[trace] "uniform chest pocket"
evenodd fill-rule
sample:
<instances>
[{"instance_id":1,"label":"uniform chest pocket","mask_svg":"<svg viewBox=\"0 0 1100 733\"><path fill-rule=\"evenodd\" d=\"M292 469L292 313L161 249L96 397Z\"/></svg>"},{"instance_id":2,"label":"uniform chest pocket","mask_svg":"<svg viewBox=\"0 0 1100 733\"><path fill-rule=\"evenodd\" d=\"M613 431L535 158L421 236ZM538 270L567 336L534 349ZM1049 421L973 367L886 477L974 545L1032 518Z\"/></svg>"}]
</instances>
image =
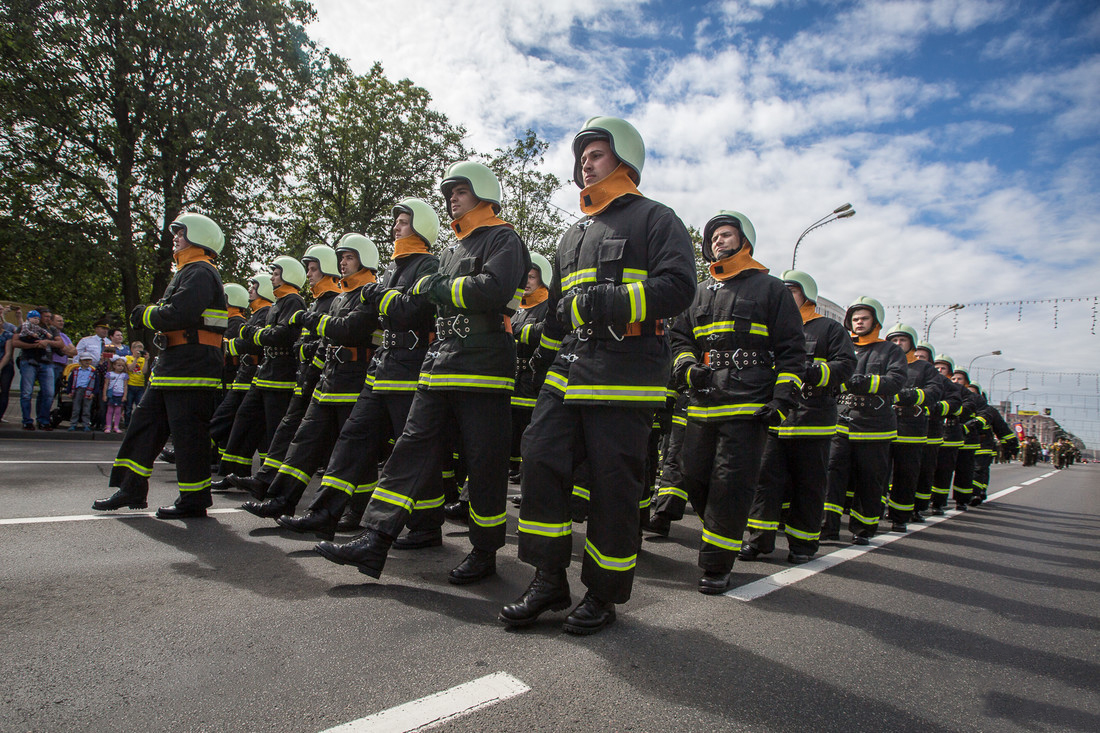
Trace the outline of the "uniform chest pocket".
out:
<instances>
[{"instance_id":1,"label":"uniform chest pocket","mask_svg":"<svg viewBox=\"0 0 1100 733\"><path fill-rule=\"evenodd\" d=\"M733 305L731 309L731 314L736 324L735 328L739 331L750 331L756 333L757 329L752 328L754 316L758 313L757 303L753 300L744 298L739 298Z\"/></svg>"},{"instance_id":2,"label":"uniform chest pocket","mask_svg":"<svg viewBox=\"0 0 1100 733\"><path fill-rule=\"evenodd\" d=\"M601 282L613 281L618 283L622 281L623 258L627 239L623 238L608 238L601 241L598 247L597 280Z\"/></svg>"},{"instance_id":3,"label":"uniform chest pocket","mask_svg":"<svg viewBox=\"0 0 1100 733\"><path fill-rule=\"evenodd\" d=\"M818 340L815 338L805 337L805 346L807 354L811 356L817 356L817 346Z\"/></svg>"},{"instance_id":4,"label":"uniform chest pocket","mask_svg":"<svg viewBox=\"0 0 1100 733\"><path fill-rule=\"evenodd\" d=\"M475 275L481 272L482 268L482 261L480 257L464 257L459 260L454 275L457 276L464 276Z\"/></svg>"}]
</instances>

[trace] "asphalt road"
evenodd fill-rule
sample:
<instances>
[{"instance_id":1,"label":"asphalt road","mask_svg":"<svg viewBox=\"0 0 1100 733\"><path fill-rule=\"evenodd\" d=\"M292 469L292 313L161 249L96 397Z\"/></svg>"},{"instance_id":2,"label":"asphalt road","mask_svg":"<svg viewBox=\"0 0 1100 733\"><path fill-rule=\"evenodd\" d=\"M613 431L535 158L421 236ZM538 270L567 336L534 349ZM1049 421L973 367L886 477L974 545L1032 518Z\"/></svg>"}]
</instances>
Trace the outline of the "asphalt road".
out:
<instances>
[{"instance_id":1,"label":"asphalt road","mask_svg":"<svg viewBox=\"0 0 1100 733\"><path fill-rule=\"evenodd\" d=\"M444 716L449 705L478 709L443 723L439 731L559 731L1100 731L1100 465L1079 465L1051 475L1049 467L994 466L990 492L1021 486L992 503L909 535L751 601L697 594L694 556L700 526L693 516L674 528L671 539L644 541L633 597L612 627L587 639L562 633L560 613L525 631L507 631L494 620L501 604L521 594L532 571L515 560L515 508L510 508L509 545L499 556L499 577L471 587L450 586L445 574L469 549L462 525L447 524L445 547L393 554L379 583L311 553L313 540L285 534L270 523L242 512L222 512L203 520L160 521L141 514L89 520L91 500L107 494L106 479L116 444L3 439L0 452L0 731L319 731L380 713L397 730L408 730L418 714ZM446 699L422 704L401 724L392 708L498 673L514 687L509 698L477 707L462 687ZM737 564L738 586L787 569L782 544L772 561ZM175 498L171 467L158 465L152 478L151 508ZM214 507L234 508L243 497L223 494ZM576 566L570 575L576 600L583 591Z\"/></svg>"}]
</instances>

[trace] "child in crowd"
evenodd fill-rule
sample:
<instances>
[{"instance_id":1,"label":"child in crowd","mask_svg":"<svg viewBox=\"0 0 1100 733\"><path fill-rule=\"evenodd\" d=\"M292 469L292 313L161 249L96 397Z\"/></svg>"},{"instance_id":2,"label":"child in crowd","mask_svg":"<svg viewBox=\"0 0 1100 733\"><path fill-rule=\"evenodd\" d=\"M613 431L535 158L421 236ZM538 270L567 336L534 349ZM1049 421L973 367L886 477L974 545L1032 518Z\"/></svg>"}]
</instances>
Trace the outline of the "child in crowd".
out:
<instances>
[{"instance_id":1,"label":"child in crowd","mask_svg":"<svg viewBox=\"0 0 1100 733\"><path fill-rule=\"evenodd\" d=\"M140 401L145 389L145 373L146 355L142 341L133 341L130 348L132 354L125 357L129 374L127 398L124 405L122 428L128 425L133 409Z\"/></svg>"},{"instance_id":2,"label":"child in crowd","mask_svg":"<svg viewBox=\"0 0 1100 733\"><path fill-rule=\"evenodd\" d=\"M102 348L100 360L96 367L96 379L95 388L97 404L93 414L93 429L102 429L106 427L106 412L107 406L105 396L105 386L108 380L107 374L112 371L111 365L116 355L116 351L114 345L108 342Z\"/></svg>"},{"instance_id":3,"label":"child in crowd","mask_svg":"<svg viewBox=\"0 0 1100 733\"><path fill-rule=\"evenodd\" d=\"M86 353L80 356L79 366L70 372L67 384L66 392L71 395L73 399L70 431L81 429L86 432L91 431L92 408L95 401L95 370L92 364L93 360L91 354Z\"/></svg>"},{"instance_id":4,"label":"child in crowd","mask_svg":"<svg viewBox=\"0 0 1100 733\"><path fill-rule=\"evenodd\" d=\"M125 358L116 356L112 363L111 370L106 375L104 386L103 398L107 405L104 433L121 433L119 426L122 414L122 406L127 394L129 376Z\"/></svg>"}]
</instances>

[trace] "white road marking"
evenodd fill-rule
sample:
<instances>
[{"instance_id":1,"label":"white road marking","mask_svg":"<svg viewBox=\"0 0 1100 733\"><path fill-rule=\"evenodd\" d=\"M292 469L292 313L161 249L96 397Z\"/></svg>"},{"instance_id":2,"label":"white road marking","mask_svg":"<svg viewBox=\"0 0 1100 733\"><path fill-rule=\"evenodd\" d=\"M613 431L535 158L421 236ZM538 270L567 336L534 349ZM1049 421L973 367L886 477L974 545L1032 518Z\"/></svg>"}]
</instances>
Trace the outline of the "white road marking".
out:
<instances>
[{"instance_id":1,"label":"white road marking","mask_svg":"<svg viewBox=\"0 0 1100 733\"><path fill-rule=\"evenodd\" d=\"M527 692L531 689L520 680L504 672L499 672L454 687L327 730L322 733L404 733L426 730L454 719Z\"/></svg>"},{"instance_id":2,"label":"white road marking","mask_svg":"<svg viewBox=\"0 0 1100 733\"><path fill-rule=\"evenodd\" d=\"M727 591L724 595L746 602L751 601L798 582L844 562L859 557L880 547L928 528L962 513L957 510L947 510L944 516L929 516L923 524L910 525L907 533L890 533L871 538L867 546L851 546L817 558L805 564L787 569ZM1011 486L987 496L986 502L991 502L1052 475L1050 473L1016 486Z\"/></svg>"},{"instance_id":3,"label":"white road marking","mask_svg":"<svg viewBox=\"0 0 1100 733\"><path fill-rule=\"evenodd\" d=\"M115 459L107 459L105 460L0 460L0 464L18 465L45 464L60 464L64 465L73 464L103 464L112 465ZM161 461L155 461L153 465L171 465Z\"/></svg>"},{"instance_id":4,"label":"white road marking","mask_svg":"<svg viewBox=\"0 0 1100 733\"><path fill-rule=\"evenodd\" d=\"M13 525L51 523L114 519L129 519L154 517L156 511L144 511L140 512L130 511L103 513L91 515L72 515L0 519L0 525ZM244 510L233 508L221 508L219 509L207 509L207 515L237 513Z\"/></svg>"}]
</instances>

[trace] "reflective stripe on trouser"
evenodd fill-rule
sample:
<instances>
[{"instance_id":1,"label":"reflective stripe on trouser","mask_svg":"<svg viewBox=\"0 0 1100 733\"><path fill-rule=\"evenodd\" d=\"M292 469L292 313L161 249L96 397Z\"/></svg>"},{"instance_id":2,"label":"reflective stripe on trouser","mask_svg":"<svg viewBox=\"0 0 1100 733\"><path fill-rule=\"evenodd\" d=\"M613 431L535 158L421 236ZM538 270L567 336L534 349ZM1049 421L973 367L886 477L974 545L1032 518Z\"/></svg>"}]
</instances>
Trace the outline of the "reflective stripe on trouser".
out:
<instances>
[{"instance_id":1,"label":"reflective stripe on trouser","mask_svg":"<svg viewBox=\"0 0 1100 733\"><path fill-rule=\"evenodd\" d=\"M931 499L931 495L940 444L925 444L922 454L921 463L915 494L915 511L925 511L928 507Z\"/></svg>"},{"instance_id":2,"label":"reflective stripe on trouser","mask_svg":"<svg viewBox=\"0 0 1100 733\"><path fill-rule=\"evenodd\" d=\"M209 425L217 397L216 391L207 389L176 389L148 388L134 411L110 475L109 485L122 490L131 495L144 497L148 496L149 476L155 459L166 443L168 435L172 435L175 448L177 481L184 501L191 496L204 507L209 505L210 451Z\"/></svg>"},{"instance_id":3,"label":"reflective stripe on trouser","mask_svg":"<svg viewBox=\"0 0 1100 733\"><path fill-rule=\"evenodd\" d=\"M519 467L521 462L521 441L523 433L527 426L530 422L533 409L526 407L512 405L511 409L512 421L510 452L510 457L511 467L513 470Z\"/></svg>"},{"instance_id":4,"label":"reflective stripe on trouser","mask_svg":"<svg viewBox=\"0 0 1100 733\"><path fill-rule=\"evenodd\" d=\"M838 534L840 527L841 514L828 506L841 506L849 486L852 491L849 528L854 534L870 538L876 533L883 506L882 497L889 475L891 441L850 441L847 436L839 433L832 438L827 474L826 508L823 530L824 534Z\"/></svg>"},{"instance_id":5,"label":"reflective stripe on trouser","mask_svg":"<svg viewBox=\"0 0 1100 733\"><path fill-rule=\"evenodd\" d=\"M938 450L936 463L931 490L931 505L936 508L941 508L946 505L957 461L958 448L953 446L941 445Z\"/></svg>"},{"instance_id":6,"label":"reflective stripe on trouser","mask_svg":"<svg viewBox=\"0 0 1100 733\"><path fill-rule=\"evenodd\" d=\"M727 572L733 567L747 524L750 507L755 496L763 451L767 436L766 426L755 418L711 423L701 423L689 420L686 428L681 460L683 486L703 521L704 527L697 564L705 571Z\"/></svg>"},{"instance_id":7,"label":"reflective stripe on trouser","mask_svg":"<svg viewBox=\"0 0 1100 733\"><path fill-rule=\"evenodd\" d=\"M925 444L895 443L891 446L892 480L887 503L887 515L892 522L904 524L909 521L915 508L915 496Z\"/></svg>"},{"instance_id":8,"label":"reflective stripe on trouser","mask_svg":"<svg viewBox=\"0 0 1100 733\"><path fill-rule=\"evenodd\" d=\"M269 484L273 481L278 470L285 458L289 447L295 436L308 407L315 387L315 382L302 390L300 394L296 391L278 425L268 447L267 455L255 477Z\"/></svg>"},{"instance_id":9,"label":"reflective stripe on trouser","mask_svg":"<svg viewBox=\"0 0 1100 733\"><path fill-rule=\"evenodd\" d=\"M261 390L253 387L246 394L236 414L228 443L225 447L225 453L231 456L246 457L249 462L248 466L222 460L221 472L224 476L231 472L241 476L251 476L251 458L255 452L266 453L276 428L286 412L293 394L290 390Z\"/></svg>"},{"instance_id":10,"label":"reflective stripe on trouser","mask_svg":"<svg viewBox=\"0 0 1100 733\"><path fill-rule=\"evenodd\" d=\"M990 468L993 458L991 454L981 454L975 456L974 462L973 489L972 497L983 499L987 498L987 491L989 482Z\"/></svg>"},{"instance_id":11,"label":"reflective stripe on trouser","mask_svg":"<svg viewBox=\"0 0 1100 733\"><path fill-rule=\"evenodd\" d=\"M777 527L780 521L784 522L790 552L811 555L818 551L825 496L827 460L831 441L829 437L782 439L769 432L763 453L758 485L749 515L749 542L757 551L768 552L774 550ZM788 507L781 511L781 506L789 503Z\"/></svg>"},{"instance_id":12,"label":"reflective stripe on trouser","mask_svg":"<svg viewBox=\"0 0 1100 733\"><path fill-rule=\"evenodd\" d=\"M353 403L321 403L311 400L294 437L287 450L286 456L267 491L266 498L278 500L287 505L287 513L292 515L313 474L329 455L353 407Z\"/></svg>"},{"instance_id":13,"label":"reflective stripe on trouser","mask_svg":"<svg viewBox=\"0 0 1100 733\"><path fill-rule=\"evenodd\" d=\"M428 501L437 495L444 455L451 443L445 437L457 428L460 450L468 469L470 502L470 541L476 549L493 552L505 544L506 497L511 428L510 394L434 389L415 392L404 429L384 467L368 508L367 525L395 538L405 526L415 503Z\"/></svg>"},{"instance_id":14,"label":"reflective stripe on trouser","mask_svg":"<svg viewBox=\"0 0 1100 733\"><path fill-rule=\"evenodd\" d=\"M963 448L959 449L956 455L954 474L951 485L953 498L958 503L968 503L973 493L973 484L975 461L975 446Z\"/></svg>"},{"instance_id":15,"label":"reflective stripe on trouser","mask_svg":"<svg viewBox=\"0 0 1100 733\"><path fill-rule=\"evenodd\" d=\"M646 453L653 415L653 409L615 405L565 405L560 396L543 388L522 441L524 465L520 511L518 559L544 571L563 570L570 564L573 544L571 532L575 468L586 465L583 486L588 490L586 539L583 552L581 579L590 592L605 602L622 603L630 598L639 543L639 504L643 495Z\"/></svg>"},{"instance_id":16,"label":"reflective stripe on trouser","mask_svg":"<svg viewBox=\"0 0 1100 733\"><path fill-rule=\"evenodd\" d=\"M684 440L685 422L674 419L670 431L667 446L661 467L654 504L652 510L673 521L682 520L687 501L687 493L682 487L681 455Z\"/></svg>"}]
</instances>

